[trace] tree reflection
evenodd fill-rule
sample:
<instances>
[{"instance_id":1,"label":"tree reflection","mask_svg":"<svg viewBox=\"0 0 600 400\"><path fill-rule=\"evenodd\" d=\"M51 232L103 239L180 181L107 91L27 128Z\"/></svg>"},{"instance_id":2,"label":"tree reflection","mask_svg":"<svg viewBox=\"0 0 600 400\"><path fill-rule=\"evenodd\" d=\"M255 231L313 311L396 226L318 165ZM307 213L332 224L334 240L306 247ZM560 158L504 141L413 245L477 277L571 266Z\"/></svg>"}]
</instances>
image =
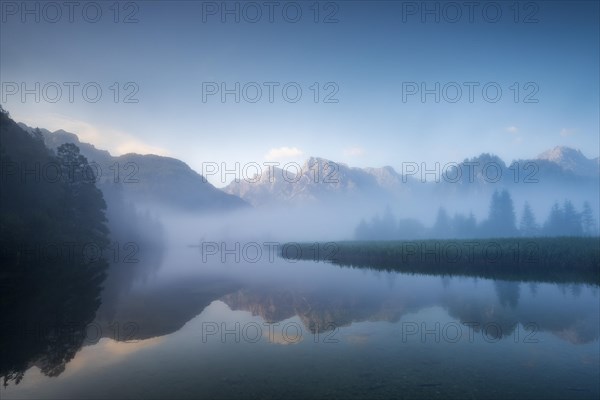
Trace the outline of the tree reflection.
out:
<instances>
[{"instance_id":1,"label":"tree reflection","mask_svg":"<svg viewBox=\"0 0 600 400\"><path fill-rule=\"evenodd\" d=\"M42 373L48 376L58 376L81 347L86 336L86 327L94 319L96 311L100 304L101 285L105 278L107 265L104 259L86 260L75 246L72 253L52 262L39 259L39 255L32 251L26 259L21 258L18 268L4 270L0 280L3 287L2 302L0 306L2 317L0 332L0 372L5 387L12 381L17 384L21 381L26 370L34 365L40 368Z\"/></svg>"},{"instance_id":2,"label":"tree reflection","mask_svg":"<svg viewBox=\"0 0 600 400\"><path fill-rule=\"evenodd\" d=\"M574 343L588 343L598 338L598 316L593 307L573 307L568 303L555 304L550 310L544 299L534 300L526 299L525 305L521 305L521 283L510 281L493 281L490 287L495 288L496 296L490 295L488 290L466 290L458 281L456 285L445 278L448 289L442 292L432 292L424 290L413 291L409 283L400 283L394 291L374 291L370 288L344 287L328 288L297 286L274 287L263 284L254 286L250 285L219 298L232 309L248 311L254 316L260 316L266 323L278 323L297 316L310 333L326 332L362 321L414 322L421 323L416 316L406 317L435 306L445 309L449 316L478 333L482 333L487 340L498 340L509 337L527 336L527 332L533 332L532 338L537 331L550 332L562 339ZM582 296L583 285L579 285L572 299ZM591 295L597 299L592 287L588 287ZM560 289L556 286L553 291Z\"/></svg>"},{"instance_id":3,"label":"tree reflection","mask_svg":"<svg viewBox=\"0 0 600 400\"><path fill-rule=\"evenodd\" d=\"M510 306L514 310L517 306L519 301L520 295L520 285L518 282L500 281L494 281L494 285L499 299L500 304L504 307Z\"/></svg>"}]
</instances>

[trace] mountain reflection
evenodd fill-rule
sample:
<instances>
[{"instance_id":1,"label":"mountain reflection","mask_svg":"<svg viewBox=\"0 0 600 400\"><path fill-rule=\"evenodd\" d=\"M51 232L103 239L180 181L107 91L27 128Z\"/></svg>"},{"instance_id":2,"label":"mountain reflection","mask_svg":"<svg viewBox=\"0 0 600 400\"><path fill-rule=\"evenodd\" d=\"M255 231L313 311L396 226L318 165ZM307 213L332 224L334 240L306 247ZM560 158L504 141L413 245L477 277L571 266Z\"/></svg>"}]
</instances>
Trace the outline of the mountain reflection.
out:
<instances>
[{"instance_id":1,"label":"mountain reflection","mask_svg":"<svg viewBox=\"0 0 600 400\"><path fill-rule=\"evenodd\" d=\"M570 343L587 343L599 338L599 317L588 297L598 298L598 292L594 286L575 284L568 285L523 283L519 282L449 277L425 277L365 270L380 279L384 288L366 284L344 284L344 278L335 286L317 277L312 281L296 282L271 278L258 281L247 277L206 274L196 274L166 281L159 279L157 284L129 288L116 298L106 300L99 311L96 321L106 328L116 321L135 323L137 330L122 340L142 339L169 334L178 330L215 300L223 301L231 310L247 311L254 316L260 316L266 323L277 323L297 316L311 333L330 331L359 322L369 321L406 322L408 318L417 318L413 315L430 307L441 307L449 316L470 327L476 332L486 328L486 335L494 340L512 336L519 325L528 332L549 332ZM430 287L420 289L414 286L422 277Z\"/></svg>"},{"instance_id":2,"label":"mountain reflection","mask_svg":"<svg viewBox=\"0 0 600 400\"><path fill-rule=\"evenodd\" d=\"M311 333L328 331L349 325L354 322L375 321L400 322L407 315L435 306L445 309L449 315L478 332L485 328L486 336L492 339L499 339L513 335L519 324L528 332L546 331L572 343L587 343L598 339L600 318L591 307L573 307L573 303L581 294L583 285L574 285L570 293L563 293L569 301L549 305L543 300L536 301L534 296L524 306L519 303L521 287L520 282L493 281L493 286L496 290L496 297L490 296L482 290L469 290L460 279L463 287L450 290L451 284L449 278L443 277L440 283L445 290L440 293L415 291L401 285L390 291L350 290L289 290L261 286L245 288L220 298L233 310L242 310L263 318L267 323L277 323L297 315ZM562 290L555 285L546 285L546 297ZM592 296L597 297L597 293L592 290Z\"/></svg>"},{"instance_id":3,"label":"mountain reflection","mask_svg":"<svg viewBox=\"0 0 600 400\"><path fill-rule=\"evenodd\" d=\"M395 323L408 305L404 304L397 309L387 310L385 300L377 297L364 294L350 294L332 296L328 293L319 291L307 292L303 291L293 292L283 290L279 288L266 288L262 287L257 289L243 289L225 296L220 299L233 310L242 310L251 312L253 316L259 316L269 323L276 323L295 316L299 317L307 329L312 333L325 332L357 322L368 320L387 320Z\"/></svg>"},{"instance_id":4,"label":"mountain reflection","mask_svg":"<svg viewBox=\"0 0 600 400\"><path fill-rule=\"evenodd\" d=\"M68 265L30 263L17 275L2 278L6 288L3 293L0 370L6 384L11 381L18 383L27 369L36 365L47 376L58 376L82 346L94 344L102 337L124 342L165 336L178 331L215 301L220 300L231 310L245 311L271 324L297 317L310 333L327 332L361 322L420 323L427 319L427 309L441 308L452 318L478 332L485 329L486 337L499 340L537 332L548 332L564 341L575 344L588 343L598 339L600 318L594 305L599 296L596 286L505 281L445 276L422 276L365 269L339 275L337 267L320 264L285 265L271 271L256 265L246 273L196 270L192 273L163 275L164 271L177 267L164 260L162 248L140 254L139 264L114 264L109 267L103 263ZM314 278L298 281L289 278L296 268L313 268ZM87 336L91 325L95 326L98 335ZM331 276L339 276L338 281L332 282Z\"/></svg>"}]
</instances>

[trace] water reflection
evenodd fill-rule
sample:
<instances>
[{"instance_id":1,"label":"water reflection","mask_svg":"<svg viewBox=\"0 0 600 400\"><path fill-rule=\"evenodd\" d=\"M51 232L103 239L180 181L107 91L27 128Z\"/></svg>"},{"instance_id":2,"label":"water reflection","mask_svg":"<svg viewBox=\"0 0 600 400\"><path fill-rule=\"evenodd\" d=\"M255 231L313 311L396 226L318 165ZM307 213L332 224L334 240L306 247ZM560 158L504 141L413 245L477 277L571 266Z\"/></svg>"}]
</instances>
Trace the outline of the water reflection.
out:
<instances>
[{"instance_id":1,"label":"water reflection","mask_svg":"<svg viewBox=\"0 0 600 400\"><path fill-rule=\"evenodd\" d=\"M168 334L178 330L215 300L223 301L231 310L246 311L268 323L278 323L297 316L309 333L325 332L364 321L397 323L407 316L431 307L441 307L452 317L467 325L477 332L486 327L490 337L510 337L519 325L533 331L546 331L572 343L587 343L600 337L598 310L598 290L593 285L573 284L557 284L492 280L449 276L432 277L371 270L341 269L332 265L304 262L291 264L282 261L277 266L263 266L255 264L237 265L237 269L229 270L225 265L209 271L198 271L168 278L164 276L149 280L138 279L136 284L121 284L118 296L111 290L106 291L96 319L106 332L111 332L110 326L116 322L136 323L135 332L130 332L126 339L144 339ZM311 279L298 279L293 275L299 271L308 274ZM151 268L139 269L146 277Z\"/></svg>"},{"instance_id":2,"label":"water reflection","mask_svg":"<svg viewBox=\"0 0 600 400\"><path fill-rule=\"evenodd\" d=\"M5 387L12 382L17 385L23 378L25 372L33 366L38 367L44 375L54 377L59 376L78 351L84 346L95 343L104 334L115 333L115 326L104 322L118 320L119 305L125 297L129 295L136 282L144 281L161 267L164 248L136 243L135 263L124 262L125 258L120 257L109 265L106 255L116 254L110 246L102 252L102 257L86 252L85 244L69 243L68 251L50 253L43 249L52 248L53 244L24 243L17 249L2 249L3 268L0 272L0 285L2 292L0 331L0 376ZM128 339L128 332L123 332L118 339ZM162 333L170 333L174 329L165 329ZM17 260L12 254L20 254ZM148 326L144 320L143 326Z\"/></svg>"},{"instance_id":3,"label":"water reflection","mask_svg":"<svg viewBox=\"0 0 600 400\"><path fill-rule=\"evenodd\" d=\"M410 289L409 285L398 284L395 290L372 291L369 287L362 292L354 289L347 291L310 291L310 287L299 290L261 287L245 288L221 298L232 310L243 310L262 317L264 321L271 323L281 322L297 315L310 332L326 331L350 325L354 322L372 321L385 321L394 323L406 320L405 316L435 306L445 309L449 315L477 332L486 329L485 334L492 338L512 337L519 324L531 332L546 331L572 343L587 343L597 339L600 334L597 301L597 294L578 284L577 295L565 293L556 301L552 301L560 291L555 285L544 284L543 293L536 298L532 296L527 298L527 304L519 305L521 283L498 281L479 282L478 288L467 280L457 279L452 288L446 277L440 280L441 291L432 287L419 295ZM497 296L489 296L487 288L493 285ZM585 293L585 301L577 301Z\"/></svg>"},{"instance_id":4,"label":"water reflection","mask_svg":"<svg viewBox=\"0 0 600 400\"><path fill-rule=\"evenodd\" d=\"M191 280L182 279L165 282L155 286L135 286L124 292L116 299L107 300L99 309L94 323L98 325L103 337L108 337L118 340L135 340L151 338L166 335L177 331L187 322L200 313L214 300L233 290L236 286L233 282L216 279ZM126 325L130 328L119 337L114 334L116 324Z\"/></svg>"},{"instance_id":5,"label":"water reflection","mask_svg":"<svg viewBox=\"0 0 600 400\"><path fill-rule=\"evenodd\" d=\"M34 365L41 369L42 373L48 376L59 376L64 370L66 365L82 346L86 335L86 326L93 321L96 311L100 304L101 285L105 277L107 262L101 259L90 261L74 256L77 252L51 261L46 259L40 260L38 252L32 251L27 254L22 252L19 261L3 260L4 265L0 279L2 290L0 333L0 376L4 376L3 383L5 387L10 382L19 383L27 369ZM32 243L30 248L36 247Z\"/></svg>"},{"instance_id":6,"label":"water reflection","mask_svg":"<svg viewBox=\"0 0 600 400\"><path fill-rule=\"evenodd\" d=\"M229 395L259 388L255 381L265 374L281 381L280 385L264 380L264 390L290 384L281 374L295 375L283 367L289 363L302 365L308 370L296 379L298 388L306 388L300 383L319 380L321 373L311 372L317 358L323 374L335 367L343 382L357 382L384 392L388 381L403 380L407 390L425 391L449 384L442 377L447 366L443 360L449 357L465 365L485 366L488 378L497 372L485 357L509 369L510 361L500 362L503 357L519 360L526 368L556 354L572 354L570 368L581 373L576 384L561 382L561 388L586 388L585 395L597 393L586 374L596 367L597 353L581 355L576 350L599 339L598 286L507 281L447 276L423 276L365 269L348 269L329 264L300 261L294 264L281 259L272 264L235 264L199 265L194 255L178 249L165 252L139 254L141 263L132 265L111 265L100 304L98 300L100 279L61 279L60 285L74 289L36 311L26 304L16 308L10 318L26 318L30 321L44 320L49 308L63 317L56 320L62 324L67 320L100 327L101 336L85 338L85 330L69 337L54 329L37 348L26 341L19 346L11 345L23 339L14 335L3 339L2 374L15 382L29 369L28 393L38 394L49 383L37 374L37 366L45 375L58 376L79 350L69 369L52 388L57 396L66 393L87 393L87 387L98 387L107 396L115 393L103 388L95 376L110 374L120 396L146 396L147 379L139 392L122 391L133 370L149 376L163 372L163 363L171 370L170 391L186 385L191 393L199 395L193 384L198 377L187 371L203 370L202 389L217 396L226 387ZM263 324L299 323L307 336L292 343L277 329L258 343L219 342L220 336L215 334L216 343L203 341L204 323L219 325L225 322L230 329L237 322ZM493 349L482 348L477 342L442 347L423 339L419 331L405 339L407 327L432 328L437 324L457 323L498 346ZM17 287L19 292L6 298L13 302L35 292L30 286ZM364 357L371 372L360 372L358 376L342 366L360 366ZM520 359L525 337L538 340L538 345L525 348L527 353ZM451 380L472 382L472 376L454 376ZM335 344L323 346L325 337L336 338ZM254 374L255 364L264 359L266 364ZM555 360L554 374L560 374L561 363ZM86 385L72 392L80 378ZM395 370L403 371L401 376L392 375ZM455 388L457 395L467 393Z\"/></svg>"}]
</instances>

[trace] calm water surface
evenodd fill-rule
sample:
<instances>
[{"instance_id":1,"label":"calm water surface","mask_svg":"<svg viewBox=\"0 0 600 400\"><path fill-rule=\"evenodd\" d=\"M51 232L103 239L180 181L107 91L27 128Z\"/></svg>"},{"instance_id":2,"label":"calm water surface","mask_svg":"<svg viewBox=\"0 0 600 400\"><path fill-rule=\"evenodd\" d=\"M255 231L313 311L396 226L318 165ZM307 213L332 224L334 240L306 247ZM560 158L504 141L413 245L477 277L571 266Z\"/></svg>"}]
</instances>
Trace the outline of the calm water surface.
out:
<instances>
[{"instance_id":1,"label":"calm water surface","mask_svg":"<svg viewBox=\"0 0 600 400\"><path fill-rule=\"evenodd\" d=\"M12 382L0 392L3 399L22 398L330 398L450 398L599 398L599 293L598 286L497 281L460 277L423 276L340 267L332 264L277 259L258 263L204 262L197 249L175 245L160 256L140 257L140 264L113 264L94 321L89 324L83 345L57 376L50 377L41 372L39 362L33 362L18 385Z\"/></svg>"}]
</instances>

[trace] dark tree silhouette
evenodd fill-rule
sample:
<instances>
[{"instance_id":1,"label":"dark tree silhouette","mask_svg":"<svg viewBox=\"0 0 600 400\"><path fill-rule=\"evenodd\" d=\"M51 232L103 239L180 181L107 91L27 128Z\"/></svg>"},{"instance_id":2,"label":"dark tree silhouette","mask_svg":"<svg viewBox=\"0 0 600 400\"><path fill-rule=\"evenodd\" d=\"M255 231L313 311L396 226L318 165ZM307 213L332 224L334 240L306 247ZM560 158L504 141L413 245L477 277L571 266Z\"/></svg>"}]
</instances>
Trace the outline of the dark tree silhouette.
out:
<instances>
[{"instance_id":1,"label":"dark tree silhouette","mask_svg":"<svg viewBox=\"0 0 600 400\"><path fill-rule=\"evenodd\" d=\"M492 196L488 220L484 224L484 233L486 236L509 237L515 236L517 232L516 227L516 220L513 203L510 195L507 190L502 190L501 192L495 191Z\"/></svg>"},{"instance_id":2,"label":"dark tree silhouette","mask_svg":"<svg viewBox=\"0 0 600 400\"><path fill-rule=\"evenodd\" d=\"M544 235L551 236L574 236L593 235L595 230L595 223L591 209L587 203L587 210L585 204L583 213L578 213L570 200L564 200L562 207L557 203L554 204L544 225L543 230Z\"/></svg>"},{"instance_id":3,"label":"dark tree silhouette","mask_svg":"<svg viewBox=\"0 0 600 400\"><path fill-rule=\"evenodd\" d=\"M571 201L566 199L563 204L563 215L564 219L563 224L563 234L570 236L581 236L583 232L582 233L582 229L581 216L575 209Z\"/></svg>"},{"instance_id":4,"label":"dark tree silhouette","mask_svg":"<svg viewBox=\"0 0 600 400\"><path fill-rule=\"evenodd\" d=\"M2 294L0 305L0 376L4 376L4 385L11 381L18 383L27 369L33 364L38 365L44 374L54 376L59 375L81 346L85 337L84 327L92 321L99 304L99 297L107 266L106 261L97 256L92 260L86 258L82 248L92 241L101 248L108 242L104 213L104 200L93 179L86 179L84 172L90 166L74 144L62 146L56 156L45 146L40 131L29 134L11 119L6 111L0 108L0 165L2 169L2 189L0 193L0 241L3 246L0 256L0 290ZM41 249L61 249L50 256Z\"/></svg>"},{"instance_id":5,"label":"dark tree silhouette","mask_svg":"<svg viewBox=\"0 0 600 400\"><path fill-rule=\"evenodd\" d=\"M562 234L564 219L564 214L563 210L557 202L555 202L552 207L549 216L544 224L543 231L545 235L553 236L557 236Z\"/></svg>"},{"instance_id":6,"label":"dark tree silhouette","mask_svg":"<svg viewBox=\"0 0 600 400\"><path fill-rule=\"evenodd\" d=\"M520 222L519 229L522 236L535 236L539 234L539 227L537 223L534 215L528 202L525 202L523 209L523 211Z\"/></svg>"},{"instance_id":7,"label":"dark tree silhouette","mask_svg":"<svg viewBox=\"0 0 600 400\"><path fill-rule=\"evenodd\" d=\"M101 192L95 185L96 175L85 157L81 155L78 147L71 143L66 143L57 148L57 155L62 171L61 178L66 187L64 202L65 212L71 215L69 221L73 230L82 239L96 244L100 247L106 246L108 230L105 225L107 221L105 216L106 204Z\"/></svg>"}]
</instances>

